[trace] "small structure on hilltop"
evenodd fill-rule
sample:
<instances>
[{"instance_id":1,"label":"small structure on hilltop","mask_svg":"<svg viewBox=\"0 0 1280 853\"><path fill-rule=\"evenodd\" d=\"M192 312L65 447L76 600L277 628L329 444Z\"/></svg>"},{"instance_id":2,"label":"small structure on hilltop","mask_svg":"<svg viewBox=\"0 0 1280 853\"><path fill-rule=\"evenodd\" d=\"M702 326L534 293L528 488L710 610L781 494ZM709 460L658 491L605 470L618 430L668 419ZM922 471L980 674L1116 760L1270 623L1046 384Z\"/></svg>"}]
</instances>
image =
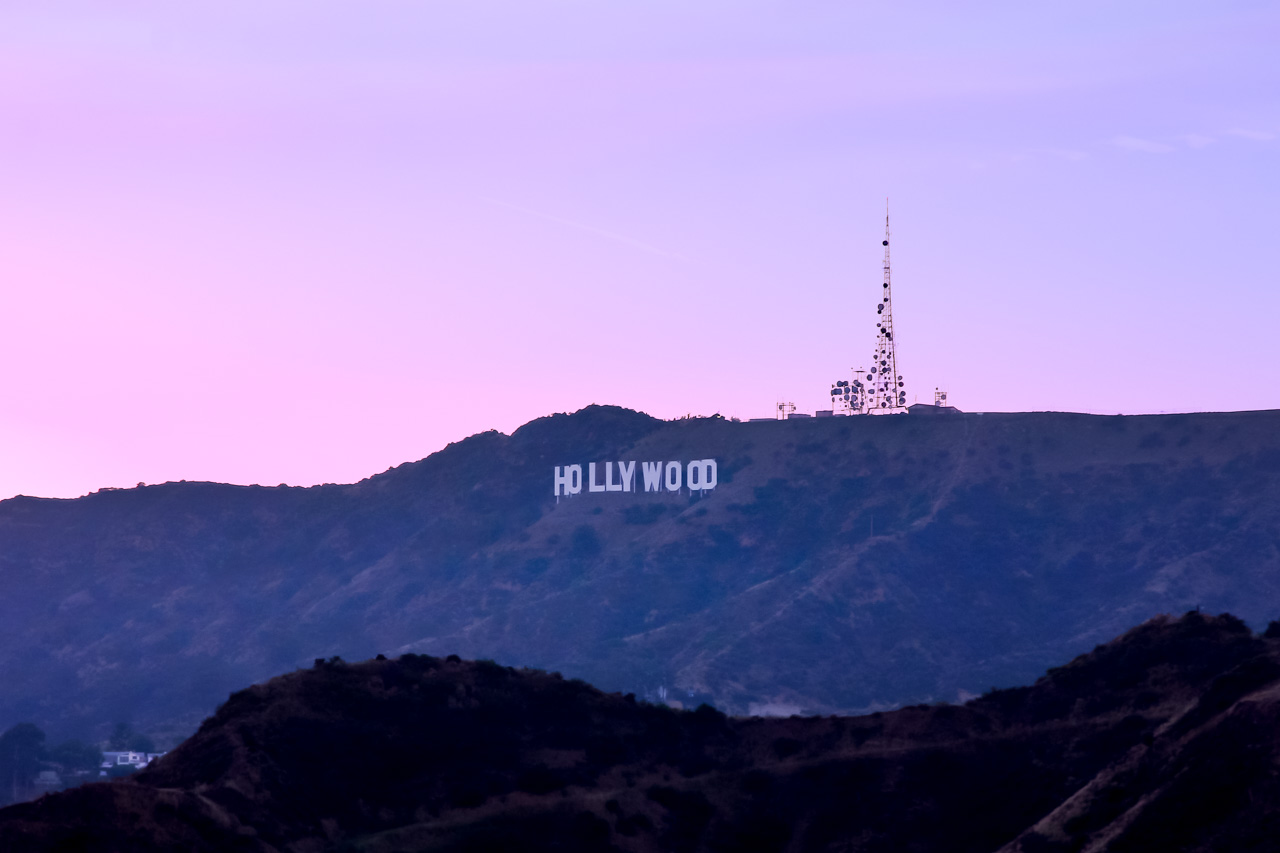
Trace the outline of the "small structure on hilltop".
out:
<instances>
[{"instance_id":1,"label":"small structure on hilltop","mask_svg":"<svg viewBox=\"0 0 1280 853\"><path fill-rule=\"evenodd\" d=\"M960 409L947 405L947 392L935 388L934 402L932 405L924 403L917 403L907 407L908 413L930 415L960 413Z\"/></svg>"}]
</instances>

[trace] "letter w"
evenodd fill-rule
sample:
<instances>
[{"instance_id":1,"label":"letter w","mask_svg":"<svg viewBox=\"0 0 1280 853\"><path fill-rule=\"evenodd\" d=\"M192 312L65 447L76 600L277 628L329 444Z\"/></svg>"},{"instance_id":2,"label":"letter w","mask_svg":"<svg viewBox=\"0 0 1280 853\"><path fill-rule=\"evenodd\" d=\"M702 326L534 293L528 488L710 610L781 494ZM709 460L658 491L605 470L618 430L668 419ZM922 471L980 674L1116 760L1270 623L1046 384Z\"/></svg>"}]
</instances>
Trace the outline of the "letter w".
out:
<instances>
[{"instance_id":1,"label":"letter w","mask_svg":"<svg viewBox=\"0 0 1280 853\"><path fill-rule=\"evenodd\" d=\"M645 492L656 492L660 491L661 485L661 477L664 463L660 462L642 462L642 472Z\"/></svg>"}]
</instances>

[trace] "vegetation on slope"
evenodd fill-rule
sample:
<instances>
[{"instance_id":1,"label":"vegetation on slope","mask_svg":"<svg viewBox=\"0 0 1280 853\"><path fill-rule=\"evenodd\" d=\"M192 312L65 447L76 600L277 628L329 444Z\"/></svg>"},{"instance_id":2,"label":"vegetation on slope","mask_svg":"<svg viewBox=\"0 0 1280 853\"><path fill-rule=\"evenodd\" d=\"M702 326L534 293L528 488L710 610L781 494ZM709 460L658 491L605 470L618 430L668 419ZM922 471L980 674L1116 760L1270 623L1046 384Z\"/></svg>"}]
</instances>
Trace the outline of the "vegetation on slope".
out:
<instances>
[{"instance_id":1,"label":"vegetation on slope","mask_svg":"<svg viewBox=\"0 0 1280 853\"><path fill-rule=\"evenodd\" d=\"M1260 849L1274 839L1280 711L1280 639L1254 636L1240 620L1192 613L1180 619L1158 618L1048 674L1029 687L992 692L965 705L918 706L860 717L731 718L705 707L689 712L654 706L547 673L416 655L349 665L334 660L237 692L182 746L130 780L84 787L0 811L0 836L11 853L52 849L96 851L552 851L1019 851Z\"/></svg>"},{"instance_id":2,"label":"vegetation on slope","mask_svg":"<svg viewBox=\"0 0 1280 853\"><path fill-rule=\"evenodd\" d=\"M487 432L355 485L296 489L177 483L98 493L73 501L18 499L0 503L0 675L11 688L0 695L0 724L35 721L54 738L102 739L113 721L129 720L161 741L189 732L234 688L330 655L364 658L380 651L459 655L556 670L641 697L665 684L738 714L766 707L844 713L980 694L989 687L1027 682L1045 669L1159 612L1232 611L1257 627L1280 607L1280 412L1119 417L1043 413L816 419L742 424L711 418L665 422L614 407L593 407L532 422L509 436ZM552 495L552 466L606 460L686 460L718 458L721 484L712 494L586 493L557 502Z\"/></svg>"}]
</instances>

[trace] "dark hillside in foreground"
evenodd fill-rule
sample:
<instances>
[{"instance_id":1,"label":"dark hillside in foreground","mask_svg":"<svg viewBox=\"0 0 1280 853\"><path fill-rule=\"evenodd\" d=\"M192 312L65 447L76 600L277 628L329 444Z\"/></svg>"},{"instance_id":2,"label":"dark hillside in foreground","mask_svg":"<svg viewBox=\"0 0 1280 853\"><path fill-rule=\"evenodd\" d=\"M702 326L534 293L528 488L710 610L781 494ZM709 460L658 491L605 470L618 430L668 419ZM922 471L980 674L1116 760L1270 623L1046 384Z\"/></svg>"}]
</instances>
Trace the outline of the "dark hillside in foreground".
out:
<instances>
[{"instance_id":1,"label":"dark hillside in foreground","mask_svg":"<svg viewBox=\"0 0 1280 853\"><path fill-rule=\"evenodd\" d=\"M300 489L177 483L101 493L70 501L23 498L0 502L0 679L0 727L30 719L56 738L88 736L87 727L126 720L142 731L190 731L232 688L333 655L356 658L410 651L487 658L550 669L640 695L664 685L682 702L709 701L730 712L848 712L979 694L991 686L1024 683L1046 668L1160 612L1231 611L1258 627L1280 609L1280 412L1111 417L1045 413L824 419L739 424L716 418L664 422L620 408L594 407L532 422L511 435L484 433L357 484ZM553 499L553 466L617 460L708 460L718 460L719 486L711 493L588 493Z\"/></svg>"},{"instance_id":2,"label":"dark hillside in foreground","mask_svg":"<svg viewBox=\"0 0 1280 853\"><path fill-rule=\"evenodd\" d=\"M855 718L734 719L707 708L682 713L544 673L419 656L354 665L326 664L238 692L181 747L129 781L91 785L0 811L0 848L7 853L34 851L366 851L372 853L423 851L821 851L978 853L982 851L1205 851L1274 849L1280 800L1280 640L1257 638L1233 616L1157 619L1041 678L1031 687L999 691L961 706L920 706Z\"/></svg>"}]
</instances>

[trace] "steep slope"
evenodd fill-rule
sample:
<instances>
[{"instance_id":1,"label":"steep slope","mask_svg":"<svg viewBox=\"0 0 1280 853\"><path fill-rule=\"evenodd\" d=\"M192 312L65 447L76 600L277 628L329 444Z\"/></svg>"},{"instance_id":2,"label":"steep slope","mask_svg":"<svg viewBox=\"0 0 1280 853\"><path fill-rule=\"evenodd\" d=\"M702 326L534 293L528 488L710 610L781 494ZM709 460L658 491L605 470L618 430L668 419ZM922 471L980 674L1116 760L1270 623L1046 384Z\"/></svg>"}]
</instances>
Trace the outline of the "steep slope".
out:
<instances>
[{"instance_id":1,"label":"steep slope","mask_svg":"<svg viewBox=\"0 0 1280 853\"><path fill-rule=\"evenodd\" d=\"M914 851L1242 850L1274 847L1280 712L1280 641L1254 637L1238 619L1190 614L1179 620L1159 618L1041 678L1031 687L998 691L962 706L920 706L855 718L733 719L707 708L680 713L539 672L411 655L396 661L319 665L237 693L184 745L129 781L80 788L0 811L0 838L7 853L52 849L95 851L452 851L504 849L534 851Z\"/></svg>"},{"instance_id":2,"label":"steep slope","mask_svg":"<svg viewBox=\"0 0 1280 853\"><path fill-rule=\"evenodd\" d=\"M0 676L13 688L0 697L0 721L35 720L55 735L127 718L146 730L165 723L188 730L235 686L336 654L351 658L406 651L484 657L563 671L609 688L643 693L663 685L730 711L843 712L960 696L1031 679L1044 668L1161 611L1228 610L1259 626L1280 608L1280 412L1119 417L1043 413L824 419L738 424L715 418L664 422L618 408L594 407L532 422L511 435L484 433L357 484L300 489L181 483L98 493L71 502L22 498L0 503ZM612 461L686 461L717 459L720 482L714 492L608 492L553 498L553 466Z\"/></svg>"}]
</instances>

